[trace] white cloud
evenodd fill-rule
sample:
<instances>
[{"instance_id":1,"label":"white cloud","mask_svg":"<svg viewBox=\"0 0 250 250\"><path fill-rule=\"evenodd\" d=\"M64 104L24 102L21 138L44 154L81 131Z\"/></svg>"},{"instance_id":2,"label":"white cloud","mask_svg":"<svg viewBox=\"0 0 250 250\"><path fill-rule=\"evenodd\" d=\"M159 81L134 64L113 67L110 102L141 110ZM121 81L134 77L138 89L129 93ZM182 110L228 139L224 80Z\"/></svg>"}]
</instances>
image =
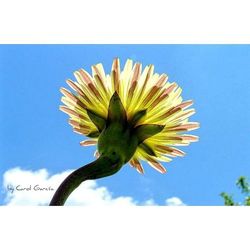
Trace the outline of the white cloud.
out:
<instances>
[{"instance_id":1,"label":"white cloud","mask_svg":"<svg viewBox=\"0 0 250 250\"><path fill-rule=\"evenodd\" d=\"M3 176L3 183L5 191L5 201L6 205L48 205L56 189L65 178L68 175L73 171L69 170L50 176L46 169L40 169L36 171L26 170L16 167L5 172ZM65 205L87 205L85 206L94 205L114 205L129 206L144 205L148 206L157 205L153 199L150 199L143 202L139 202L128 196L113 197L112 194L107 187L102 186L98 186L97 182L93 180L89 180L82 183L69 197ZM173 197L166 200L166 205L184 205L180 199L176 197ZM38 190L46 188L48 190Z\"/></svg>"},{"instance_id":2,"label":"white cloud","mask_svg":"<svg viewBox=\"0 0 250 250\"><path fill-rule=\"evenodd\" d=\"M176 197L172 197L172 198L165 199L167 200L165 202L167 206L184 206L187 204L184 204L180 198Z\"/></svg>"}]
</instances>

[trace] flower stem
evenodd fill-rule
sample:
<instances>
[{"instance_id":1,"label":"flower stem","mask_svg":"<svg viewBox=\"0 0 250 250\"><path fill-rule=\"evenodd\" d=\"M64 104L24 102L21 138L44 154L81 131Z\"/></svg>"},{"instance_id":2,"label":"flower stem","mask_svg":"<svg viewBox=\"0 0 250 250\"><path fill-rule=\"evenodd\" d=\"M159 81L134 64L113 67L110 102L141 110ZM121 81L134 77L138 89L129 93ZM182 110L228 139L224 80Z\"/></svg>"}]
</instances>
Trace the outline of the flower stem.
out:
<instances>
[{"instance_id":1,"label":"flower stem","mask_svg":"<svg viewBox=\"0 0 250 250\"><path fill-rule=\"evenodd\" d=\"M98 159L93 162L86 165L76 170L69 175L61 184L55 193L49 205L52 206L63 206L69 196L83 181L87 180L91 180L100 178L115 174L118 170L119 171L122 166L119 162L120 161L113 162L109 157L105 156L100 156Z\"/></svg>"}]
</instances>

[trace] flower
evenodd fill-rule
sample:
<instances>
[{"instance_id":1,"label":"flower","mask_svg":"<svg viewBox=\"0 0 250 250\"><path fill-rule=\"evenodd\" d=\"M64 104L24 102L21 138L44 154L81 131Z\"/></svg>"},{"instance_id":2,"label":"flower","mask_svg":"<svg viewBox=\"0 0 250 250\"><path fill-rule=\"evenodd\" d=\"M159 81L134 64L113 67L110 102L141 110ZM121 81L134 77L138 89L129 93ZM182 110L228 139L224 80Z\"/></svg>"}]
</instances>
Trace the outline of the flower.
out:
<instances>
[{"instance_id":1,"label":"flower","mask_svg":"<svg viewBox=\"0 0 250 250\"><path fill-rule=\"evenodd\" d=\"M183 102L181 95L182 90L175 82L170 83L166 74L160 74L154 73L154 65L146 66L142 71L142 65L138 63L133 64L132 60L128 59L125 64L124 69L120 71L120 63L117 57L113 62L110 75L105 74L102 64L92 65L92 76L82 68L74 72L77 81L67 80L68 85L75 91L75 94L64 88L60 88L63 95L62 102L67 106L60 106L61 110L70 116L69 122L74 131L90 138L79 143L84 146L98 144L102 132L106 125L108 119L111 100L114 95L118 98L125 113L125 118L132 131L137 131L138 137L140 137L136 150L130 158L129 163L141 173L145 172L139 160L144 160L161 173L165 173L166 170L159 161L167 162L171 161L171 157L184 156L184 152L174 146L185 146L198 140L197 136L185 134L188 131L199 128L199 123L193 122L189 122L189 117L195 113L195 110L188 108L194 103L190 100ZM97 158L100 154L97 150L94 154Z\"/></svg>"}]
</instances>

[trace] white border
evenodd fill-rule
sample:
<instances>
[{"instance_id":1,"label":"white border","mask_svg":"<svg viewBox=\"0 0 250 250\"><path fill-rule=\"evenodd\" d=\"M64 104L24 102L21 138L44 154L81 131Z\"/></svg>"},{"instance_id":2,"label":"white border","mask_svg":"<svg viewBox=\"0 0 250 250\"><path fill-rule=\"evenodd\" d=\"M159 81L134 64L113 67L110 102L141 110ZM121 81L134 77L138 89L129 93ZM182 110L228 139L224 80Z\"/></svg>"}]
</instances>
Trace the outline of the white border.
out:
<instances>
[{"instance_id":1,"label":"white border","mask_svg":"<svg viewBox=\"0 0 250 250\"><path fill-rule=\"evenodd\" d=\"M0 208L0 219L1 223L0 232L2 249L23 249L27 250L62 249L141 249L151 249L164 250L169 249L173 250L178 249L206 250L217 249L245 249L249 242L249 226L250 221L249 212L249 208L245 207L129 207L119 208L107 207L70 207L66 208L50 207L4 207Z\"/></svg>"},{"instance_id":2,"label":"white border","mask_svg":"<svg viewBox=\"0 0 250 250\"><path fill-rule=\"evenodd\" d=\"M64 0L44 1L23 0L21 1L14 0L10 1L1 1L0 16L0 43L50 43L54 44L77 43L157 43L250 43L249 20L250 22L248 1L244 0L231 1L221 0L199 1L201 0L181 0L169 1L165 0L143 1L128 0L124 1L107 0L105 1L97 0L85 1L80 0L62 1Z\"/></svg>"},{"instance_id":3,"label":"white border","mask_svg":"<svg viewBox=\"0 0 250 250\"><path fill-rule=\"evenodd\" d=\"M47 1L37 1L29 0L13 1L1 1L0 16L0 43L47 43L51 44L80 43L202 43L250 43L249 25L250 21L248 1L239 0L235 1L202 1L198 0L180 1L133 1L102 1L92 0L87 2L78 0L65 1L61 0ZM249 245L249 208L245 207L163 207L109 208L88 208L80 207L76 208L22 207L0 207L0 232L3 249L71 249L143 249L187 249L223 249L230 248L239 249Z\"/></svg>"}]
</instances>

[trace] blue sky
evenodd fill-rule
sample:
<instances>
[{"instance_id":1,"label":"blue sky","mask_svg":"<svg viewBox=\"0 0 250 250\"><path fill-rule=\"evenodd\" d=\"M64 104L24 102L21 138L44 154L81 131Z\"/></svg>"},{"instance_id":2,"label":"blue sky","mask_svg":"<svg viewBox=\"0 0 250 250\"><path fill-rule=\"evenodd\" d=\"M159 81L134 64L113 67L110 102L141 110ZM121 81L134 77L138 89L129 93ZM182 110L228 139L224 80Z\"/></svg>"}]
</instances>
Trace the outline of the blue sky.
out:
<instances>
[{"instance_id":1,"label":"blue sky","mask_svg":"<svg viewBox=\"0 0 250 250\"><path fill-rule=\"evenodd\" d=\"M176 81L183 89L183 99L194 99L195 115L191 117L191 121L199 121L202 127L192 133L200 137L200 141L182 149L188 154L183 158L175 158L172 162L164 164L169 171L164 176L145 164L145 175L140 175L133 169L126 165L116 175L98 180L97 184L108 187L115 196L130 196L140 201L149 199L153 199L159 204L163 204L166 198L175 196L180 197L183 202L189 205L222 205L223 201L219 196L220 192L225 191L234 194L238 199L238 191L234 185L237 178L241 175L250 176L250 156L249 151L250 119L248 108L250 104L250 46L246 45L0 45L0 54L0 164L1 188L3 173L9 169L18 166L27 170L36 170L45 168L52 174L79 167L93 161L94 147L80 147L79 142L84 138L73 132L67 121L67 115L58 110L61 96L59 88L66 85L65 80L69 78L73 79L73 71L83 68L89 71L92 64L102 62L106 72L110 71L112 61L114 57L119 57L123 66L127 58L142 62L144 66L151 64L155 64L155 71L159 73L167 73L170 81ZM0 192L0 204L3 204L4 192Z\"/></svg>"}]
</instances>

